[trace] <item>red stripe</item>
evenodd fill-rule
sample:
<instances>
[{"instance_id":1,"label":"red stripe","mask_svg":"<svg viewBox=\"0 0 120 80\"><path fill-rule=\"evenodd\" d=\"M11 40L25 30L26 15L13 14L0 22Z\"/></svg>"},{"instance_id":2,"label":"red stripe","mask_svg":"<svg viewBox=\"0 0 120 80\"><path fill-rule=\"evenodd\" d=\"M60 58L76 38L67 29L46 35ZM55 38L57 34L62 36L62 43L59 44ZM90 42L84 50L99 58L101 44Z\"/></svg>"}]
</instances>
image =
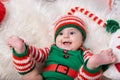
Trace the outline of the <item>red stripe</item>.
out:
<instances>
[{"instance_id":1,"label":"red stripe","mask_svg":"<svg viewBox=\"0 0 120 80\"><path fill-rule=\"evenodd\" d=\"M26 60L29 56L30 54L29 51L27 55L22 57L18 57L13 54L12 57L16 60Z\"/></svg>"},{"instance_id":2,"label":"red stripe","mask_svg":"<svg viewBox=\"0 0 120 80\"><path fill-rule=\"evenodd\" d=\"M14 60L13 62L15 65L20 66L25 66L29 64L30 63L30 59L29 61L25 63L21 62L22 63L16 63Z\"/></svg>"},{"instance_id":3,"label":"red stripe","mask_svg":"<svg viewBox=\"0 0 120 80\"><path fill-rule=\"evenodd\" d=\"M76 11L73 9L70 10L74 13Z\"/></svg>"},{"instance_id":4,"label":"red stripe","mask_svg":"<svg viewBox=\"0 0 120 80\"><path fill-rule=\"evenodd\" d=\"M98 72L93 74L92 72L92 74L88 72L85 70L83 69L85 68L82 68L82 72L84 72L87 76L94 77L101 74L102 72L102 70L101 70Z\"/></svg>"},{"instance_id":5,"label":"red stripe","mask_svg":"<svg viewBox=\"0 0 120 80\"><path fill-rule=\"evenodd\" d=\"M96 15L93 20L96 21L98 18Z\"/></svg>"},{"instance_id":6,"label":"red stripe","mask_svg":"<svg viewBox=\"0 0 120 80\"><path fill-rule=\"evenodd\" d=\"M80 12L83 12L84 10L84 8L82 8L81 7Z\"/></svg>"},{"instance_id":7,"label":"red stripe","mask_svg":"<svg viewBox=\"0 0 120 80\"><path fill-rule=\"evenodd\" d=\"M84 24L84 23L79 17L71 16L65 16L61 18L56 22L55 27L55 29L57 25L61 22L63 22L69 20L73 20L78 22L82 24L83 26Z\"/></svg>"},{"instance_id":8,"label":"red stripe","mask_svg":"<svg viewBox=\"0 0 120 80\"><path fill-rule=\"evenodd\" d=\"M104 23L103 27L106 27L106 23Z\"/></svg>"},{"instance_id":9,"label":"red stripe","mask_svg":"<svg viewBox=\"0 0 120 80\"><path fill-rule=\"evenodd\" d=\"M81 80L89 80L87 79L79 73L78 75L79 76L83 79ZM80 77L78 77L78 78L79 78Z\"/></svg>"},{"instance_id":10,"label":"red stripe","mask_svg":"<svg viewBox=\"0 0 120 80\"><path fill-rule=\"evenodd\" d=\"M39 60L38 61L38 62L42 62L42 53L39 51L41 50L38 51L40 55L41 55Z\"/></svg>"},{"instance_id":11,"label":"red stripe","mask_svg":"<svg viewBox=\"0 0 120 80\"><path fill-rule=\"evenodd\" d=\"M89 11L85 11L85 13L83 14L88 15Z\"/></svg>"},{"instance_id":12,"label":"red stripe","mask_svg":"<svg viewBox=\"0 0 120 80\"><path fill-rule=\"evenodd\" d=\"M46 59L48 57L49 49L50 48L45 48L46 54L45 53Z\"/></svg>"},{"instance_id":13,"label":"red stripe","mask_svg":"<svg viewBox=\"0 0 120 80\"><path fill-rule=\"evenodd\" d=\"M68 12L68 15L72 15L72 13L70 12Z\"/></svg>"},{"instance_id":14,"label":"red stripe","mask_svg":"<svg viewBox=\"0 0 120 80\"><path fill-rule=\"evenodd\" d=\"M38 56L34 59L38 61L38 60L40 56L39 50L37 53L39 54L35 54Z\"/></svg>"},{"instance_id":15,"label":"red stripe","mask_svg":"<svg viewBox=\"0 0 120 80\"><path fill-rule=\"evenodd\" d=\"M101 20L101 18L98 22L99 26L103 21Z\"/></svg>"},{"instance_id":16,"label":"red stripe","mask_svg":"<svg viewBox=\"0 0 120 80\"><path fill-rule=\"evenodd\" d=\"M42 48L41 50L40 48L41 54L42 52L42 56L41 59L42 57L41 62L44 62L46 58L45 53Z\"/></svg>"},{"instance_id":17,"label":"red stripe","mask_svg":"<svg viewBox=\"0 0 120 80\"><path fill-rule=\"evenodd\" d=\"M75 7L76 10L80 9L78 8L80 7Z\"/></svg>"},{"instance_id":18,"label":"red stripe","mask_svg":"<svg viewBox=\"0 0 120 80\"><path fill-rule=\"evenodd\" d=\"M33 47L31 45L29 50L31 54L32 52L33 59L35 57L35 53L33 51Z\"/></svg>"},{"instance_id":19,"label":"red stripe","mask_svg":"<svg viewBox=\"0 0 120 80\"><path fill-rule=\"evenodd\" d=\"M71 24L75 24L76 26L80 26L80 28L82 28L85 32L87 31L83 28L85 27L81 25L76 23L77 22L69 22L70 25ZM57 30L61 27L67 24L69 23L64 23L65 24L61 24L55 29Z\"/></svg>"},{"instance_id":20,"label":"red stripe","mask_svg":"<svg viewBox=\"0 0 120 80\"><path fill-rule=\"evenodd\" d=\"M86 54L85 52L84 59L86 59L87 57L91 57L93 54L89 52L87 52Z\"/></svg>"},{"instance_id":21,"label":"red stripe","mask_svg":"<svg viewBox=\"0 0 120 80\"><path fill-rule=\"evenodd\" d=\"M26 68L22 69L20 69L16 67L15 68L19 71L26 71L30 70L33 66L34 65L36 64L34 62L33 59L31 65Z\"/></svg>"},{"instance_id":22,"label":"red stripe","mask_svg":"<svg viewBox=\"0 0 120 80\"><path fill-rule=\"evenodd\" d=\"M91 18L94 14L92 13L88 16Z\"/></svg>"}]
</instances>

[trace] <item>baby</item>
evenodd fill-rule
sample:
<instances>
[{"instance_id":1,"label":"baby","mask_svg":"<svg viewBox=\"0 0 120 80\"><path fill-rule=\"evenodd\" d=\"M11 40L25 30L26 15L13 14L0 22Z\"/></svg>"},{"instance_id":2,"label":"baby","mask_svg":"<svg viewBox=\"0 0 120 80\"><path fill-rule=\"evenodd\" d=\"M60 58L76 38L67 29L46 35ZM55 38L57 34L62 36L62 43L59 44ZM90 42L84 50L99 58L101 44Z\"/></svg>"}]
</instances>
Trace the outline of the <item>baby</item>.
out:
<instances>
[{"instance_id":1,"label":"baby","mask_svg":"<svg viewBox=\"0 0 120 80\"><path fill-rule=\"evenodd\" d=\"M83 46L83 44L85 40L87 35L86 33L86 29L85 24L79 17L71 15L67 15L62 17L55 23L55 29L54 27L55 33L54 41L56 43L50 47L42 48L36 48L27 44L20 38L16 36L11 36L7 41L8 46L13 49L13 54L12 56L14 65L19 74L21 74L23 79L26 80L100 80L102 75L103 71L107 69L108 65L106 64L114 63L116 60L116 56L113 54L112 49L102 50L100 53L92 55L94 54L89 50ZM38 62L40 62L44 63L43 71L41 72L40 73L36 67L36 63Z\"/></svg>"}]
</instances>

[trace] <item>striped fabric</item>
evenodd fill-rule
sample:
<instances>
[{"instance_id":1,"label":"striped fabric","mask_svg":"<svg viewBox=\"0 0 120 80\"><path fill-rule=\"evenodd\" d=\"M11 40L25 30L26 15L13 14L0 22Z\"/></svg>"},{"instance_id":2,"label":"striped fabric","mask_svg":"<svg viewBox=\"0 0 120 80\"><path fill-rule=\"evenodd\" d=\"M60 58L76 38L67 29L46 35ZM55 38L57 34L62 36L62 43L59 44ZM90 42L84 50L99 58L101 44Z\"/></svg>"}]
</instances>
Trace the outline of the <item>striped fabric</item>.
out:
<instances>
[{"instance_id":1,"label":"striped fabric","mask_svg":"<svg viewBox=\"0 0 120 80\"><path fill-rule=\"evenodd\" d=\"M28 73L34 69L36 61L37 62L43 62L47 59L49 50L49 48L39 49L36 48L32 46L29 46L28 52L25 56L19 57L13 54L12 56L13 58L13 62L16 69L21 75L27 74Z\"/></svg>"},{"instance_id":2,"label":"striped fabric","mask_svg":"<svg viewBox=\"0 0 120 80\"><path fill-rule=\"evenodd\" d=\"M89 11L83 8L77 7L73 8L71 8L71 9L68 13L68 15L74 15L74 13L78 12L82 13L86 16L91 19L99 25L103 27L106 27L106 22L105 22L97 16L92 13Z\"/></svg>"},{"instance_id":3,"label":"striped fabric","mask_svg":"<svg viewBox=\"0 0 120 80\"><path fill-rule=\"evenodd\" d=\"M59 19L58 20L55 24L54 30L56 34L56 32L57 30L65 25L69 24L73 24L77 26L78 26L84 30L85 33L86 31L85 24L79 17L71 15L68 15L64 16Z\"/></svg>"},{"instance_id":4,"label":"striped fabric","mask_svg":"<svg viewBox=\"0 0 120 80\"><path fill-rule=\"evenodd\" d=\"M77 80L101 80L102 72L103 74L102 70L96 73L90 73L86 71L83 67L84 66L82 66L79 71L77 78Z\"/></svg>"}]
</instances>

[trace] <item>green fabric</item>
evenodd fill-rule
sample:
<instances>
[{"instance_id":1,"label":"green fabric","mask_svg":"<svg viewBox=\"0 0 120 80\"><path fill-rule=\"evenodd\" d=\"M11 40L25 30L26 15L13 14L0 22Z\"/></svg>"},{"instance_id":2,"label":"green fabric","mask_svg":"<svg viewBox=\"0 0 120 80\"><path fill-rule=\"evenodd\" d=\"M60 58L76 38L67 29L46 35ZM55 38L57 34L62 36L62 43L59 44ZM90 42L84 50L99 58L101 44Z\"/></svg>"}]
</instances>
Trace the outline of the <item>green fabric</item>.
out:
<instances>
[{"instance_id":1,"label":"green fabric","mask_svg":"<svg viewBox=\"0 0 120 80\"><path fill-rule=\"evenodd\" d=\"M64 56L63 49L57 48L56 46L52 46L47 60L45 63L44 67L45 67L51 64L60 64L65 65L77 71L79 70L80 66L82 66L83 62L84 62L83 57L83 51L81 50L76 51L68 50L68 52L69 58L64 58ZM47 72L43 72L42 74L44 78L48 78L52 76L53 76L53 79L56 78L59 80L60 79L61 80L65 79L63 80L72 80L74 79L64 74L52 71L45 71Z\"/></svg>"},{"instance_id":2,"label":"green fabric","mask_svg":"<svg viewBox=\"0 0 120 80\"><path fill-rule=\"evenodd\" d=\"M109 67L109 65L102 65L102 68L103 72L107 70Z\"/></svg>"},{"instance_id":3,"label":"green fabric","mask_svg":"<svg viewBox=\"0 0 120 80\"><path fill-rule=\"evenodd\" d=\"M83 51L81 50L76 51L68 50L69 59L68 57L67 59L62 56L64 56L63 49L57 48L56 46L52 46L47 60L45 63L44 67L45 67L51 64L60 64L65 65L77 71L79 71L79 69L83 64L83 68L88 72L92 74L99 72L101 69L104 69L105 71L104 66L101 66L93 70L88 69L86 66L88 59L85 63L83 57ZM62 79L67 80L74 80L74 79L68 76L61 73L59 73L52 71L45 71L47 72L43 72L42 75L45 79L46 80L64 80Z\"/></svg>"},{"instance_id":4,"label":"green fabric","mask_svg":"<svg viewBox=\"0 0 120 80\"><path fill-rule=\"evenodd\" d=\"M87 68L86 63L87 65L88 60L86 60L86 61L83 66L83 67L87 72L92 73L94 73L92 74L99 72L102 68L103 72L107 70L109 66L110 65L104 65L100 66L97 68L93 70Z\"/></svg>"},{"instance_id":5,"label":"green fabric","mask_svg":"<svg viewBox=\"0 0 120 80\"><path fill-rule=\"evenodd\" d=\"M54 40L56 43L56 38L60 31L61 31L65 28L67 28L72 27L77 29L82 33L84 41L86 38L86 32L81 28L80 27L73 24L68 24L66 25L65 25L61 27L57 30L55 34Z\"/></svg>"},{"instance_id":6,"label":"green fabric","mask_svg":"<svg viewBox=\"0 0 120 80\"><path fill-rule=\"evenodd\" d=\"M85 63L84 63L83 67L87 72L95 74L93 73L95 73L99 72L102 68L102 66L99 67L93 70L87 68L86 63L87 65L88 60L87 59Z\"/></svg>"},{"instance_id":7,"label":"green fabric","mask_svg":"<svg viewBox=\"0 0 120 80\"><path fill-rule=\"evenodd\" d=\"M119 29L120 29L119 23L117 21L113 20L107 20L106 29L107 32L113 33L117 31Z\"/></svg>"},{"instance_id":8,"label":"green fabric","mask_svg":"<svg viewBox=\"0 0 120 80\"><path fill-rule=\"evenodd\" d=\"M23 57L27 55L28 53L28 45L25 45L26 50L24 50L26 51L21 54L18 54L14 49L14 47L12 50L14 55L18 57Z\"/></svg>"}]
</instances>

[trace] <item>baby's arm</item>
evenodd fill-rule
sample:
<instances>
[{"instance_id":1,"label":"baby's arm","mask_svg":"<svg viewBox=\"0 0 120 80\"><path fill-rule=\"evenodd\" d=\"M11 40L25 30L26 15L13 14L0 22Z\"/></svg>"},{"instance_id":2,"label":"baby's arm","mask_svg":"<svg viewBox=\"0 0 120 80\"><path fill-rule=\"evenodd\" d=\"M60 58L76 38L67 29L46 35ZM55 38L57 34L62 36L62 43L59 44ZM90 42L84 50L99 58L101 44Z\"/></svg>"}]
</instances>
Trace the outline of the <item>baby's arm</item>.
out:
<instances>
[{"instance_id":1,"label":"baby's arm","mask_svg":"<svg viewBox=\"0 0 120 80\"><path fill-rule=\"evenodd\" d=\"M30 46L26 45L24 41L20 38L16 36L11 36L7 41L8 46L13 49L13 54L12 56L14 65L19 74L23 75L23 77L22 75L23 79L28 80L41 80L41 77L39 73L40 73L38 69L37 70L36 62L34 61L41 62L45 61L48 55L49 49L49 48L42 49L38 49L32 46Z\"/></svg>"},{"instance_id":2,"label":"baby's arm","mask_svg":"<svg viewBox=\"0 0 120 80\"><path fill-rule=\"evenodd\" d=\"M95 69L100 66L102 65L114 63L116 60L116 56L113 54L112 49L106 49L108 50L103 50L99 53L98 54L94 54L89 60L87 64L87 67L90 69Z\"/></svg>"},{"instance_id":3,"label":"baby's arm","mask_svg":"<svg viewBox=\"0 0 120 80\"><path fill-rule=\"evenodd\" d=\"M92 54L92 53L88 51L89 52L85 53L84 58L85 62L83 66L80 68L77 78L74 80L85 80L83 79L88 80L101 80L102 72L103 74L102 65L109 64L115 62L116 58L114 54L113 54L111 49L107 49L109 50L104 50L102 51L98 54Z\"/></svg>"}]
</instances>

